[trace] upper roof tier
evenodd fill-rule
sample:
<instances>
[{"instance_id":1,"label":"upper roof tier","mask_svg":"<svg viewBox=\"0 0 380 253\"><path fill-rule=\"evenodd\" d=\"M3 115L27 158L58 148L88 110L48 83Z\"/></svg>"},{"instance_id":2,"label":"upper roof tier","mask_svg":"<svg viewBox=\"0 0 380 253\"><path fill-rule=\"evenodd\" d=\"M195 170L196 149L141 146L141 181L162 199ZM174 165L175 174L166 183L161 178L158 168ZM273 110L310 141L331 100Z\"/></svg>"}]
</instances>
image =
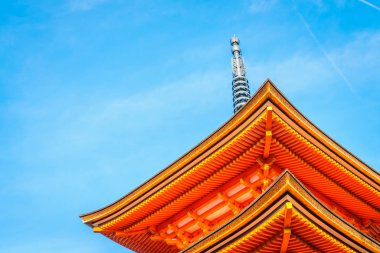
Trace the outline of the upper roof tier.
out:
<instances>
[{"instance_id":1,"label":"upper roof tier","mask_svg":"<svg viewBox=\"0 0 380 253\"><path fill-rule=\"evenodd\" d=\"M168 252L175 252L210 232L236 215L262 194L281 172L287 169L321 201L338 215L342 217L358 229L379 241L380 221L380 178L379 174L342 147L316 127L291 104L274 85L271 81L267 80L245 106L220 128L175 162L133 191L114 203L104 208L81 216L82 220L97 231L126 246L132 248L135 240L146 240L147 247L164 248ZM179 228L182 233L176 233Z\"/></svg>"}]
</instances>

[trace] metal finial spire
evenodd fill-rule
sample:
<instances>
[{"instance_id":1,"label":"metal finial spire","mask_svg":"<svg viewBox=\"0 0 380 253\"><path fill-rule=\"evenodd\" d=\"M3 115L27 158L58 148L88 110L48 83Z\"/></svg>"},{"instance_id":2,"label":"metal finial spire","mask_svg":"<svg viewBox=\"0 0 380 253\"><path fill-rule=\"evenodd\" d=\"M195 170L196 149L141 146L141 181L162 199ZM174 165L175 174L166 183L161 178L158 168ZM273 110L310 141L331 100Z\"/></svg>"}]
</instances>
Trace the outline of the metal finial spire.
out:
<instances>
[{"instance_id":1,"label":"metal finial spire","mask_svg":"<svg viewBox=\"0 0 380 253\"><path fill-rule=\"evenodd\" d=\"M233 56L231 61L232 63L232 69L233 79L232 83L233 97L234 113L235 113L244 106L250 97L250 92L247 78L246 77L246 72L243 59L241 55L241 51L239 45L239 40L235 34L231 39L232 52Z\"/></svg>"}]
</instances>

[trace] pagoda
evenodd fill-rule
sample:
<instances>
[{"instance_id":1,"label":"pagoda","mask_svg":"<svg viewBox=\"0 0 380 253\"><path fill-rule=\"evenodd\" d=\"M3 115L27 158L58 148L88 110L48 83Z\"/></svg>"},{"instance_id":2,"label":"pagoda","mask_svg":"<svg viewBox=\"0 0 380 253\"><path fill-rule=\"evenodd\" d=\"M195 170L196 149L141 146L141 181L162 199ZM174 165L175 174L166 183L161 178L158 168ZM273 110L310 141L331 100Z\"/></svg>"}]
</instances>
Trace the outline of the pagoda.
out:
<instances>
[{"instance_id":1,"label":"pagoda","mask_svg":"<svg viewBox=\"0 0 380 253\"><path fill-rule=\"evenodd\" d=\"M231 40L233 58L232 59L234 116L199 144L163 170L122 198L103 208L80 217L96 233L100 233L123 246L137 252L165 253L170 252L280 252L380 252L380 175L321 131L295 108L274 84L267 79L251 98L238 38L234 36Z\"/></svg>"}]
</instances>

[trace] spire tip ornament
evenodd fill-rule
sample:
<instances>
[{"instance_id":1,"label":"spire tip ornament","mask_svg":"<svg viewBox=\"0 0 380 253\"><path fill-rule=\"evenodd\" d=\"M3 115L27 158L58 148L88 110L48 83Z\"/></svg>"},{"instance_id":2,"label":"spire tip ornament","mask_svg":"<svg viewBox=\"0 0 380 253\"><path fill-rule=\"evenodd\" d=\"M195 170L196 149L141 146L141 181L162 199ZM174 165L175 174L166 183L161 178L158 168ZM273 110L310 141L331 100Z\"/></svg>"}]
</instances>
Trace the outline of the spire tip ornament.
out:
<instances>
[{"instance_id":1,"label":"spire tip ornament","mask_svg":"<svg viewBox=\"0 0 380 253\"><path fill-rule=\"evenodd\" d=\"M232 72L233 78L232 82L233 98L234 114L243 107L250 98L250 93L248 81L246 77L246 72L243 57L242 59L241 50L239 44L240 42L237 36L235 34L230 41L232 47L231 49L233 56L231 61L232 65Z\"/></svg>"}]
</instances>

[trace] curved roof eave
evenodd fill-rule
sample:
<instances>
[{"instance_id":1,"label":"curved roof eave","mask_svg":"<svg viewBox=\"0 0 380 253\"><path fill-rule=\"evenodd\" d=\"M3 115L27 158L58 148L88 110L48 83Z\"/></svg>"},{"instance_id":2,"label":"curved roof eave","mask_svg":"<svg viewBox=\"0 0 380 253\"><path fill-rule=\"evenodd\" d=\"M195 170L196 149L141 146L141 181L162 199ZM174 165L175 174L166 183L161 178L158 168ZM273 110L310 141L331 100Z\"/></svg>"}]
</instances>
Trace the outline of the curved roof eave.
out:
<instances>
[{"instance_id":1,"label":"curved roof eave","mask_svg":"<svg viewBox=\"0 0 380 253\"><path fill-rule=\"evenodd\" d=\"M376 252L380 251L380 243L360 231L343 219L338 216L316 198L289 170L285 170L270 187L240 213L225 224L183 250L182 253L201 252L215 252L216 248L220 249L221 245L226 244L230 245L234 240L241 237L249 227L249 223L259 224L269 215L277 210L287 202L291 202L294 206L302 212L310 214L310 219L316 222L318 220L327 230L335 230L339 240L353 248L369 250L366 252Z\"/></svg>"},{"instance_id":2,"label":"curved roof eave","mask_svg":"<svg viewBox=\"0 0 380 253\"><path fill-rule=\"evenodd\" d=\"M375 185L380 186L380 174L374 170L345 149L324 133L297 110L268 78L241 110L240 110L218 129L184 155L131 192L115 202L101 209L81 215L82 221L92 227L94 223L118 211L128 205L132 205L139 199L143 197L146 198L158 191L174 174L206 152L217 143L244 123L247 118L258 110L264 104L269 100L280 108L287 116L295 121L305 131L311 135L322 144L357 170L355 174L362 178L365 177L373 182Z\"/></svg>"}]
</instances>

